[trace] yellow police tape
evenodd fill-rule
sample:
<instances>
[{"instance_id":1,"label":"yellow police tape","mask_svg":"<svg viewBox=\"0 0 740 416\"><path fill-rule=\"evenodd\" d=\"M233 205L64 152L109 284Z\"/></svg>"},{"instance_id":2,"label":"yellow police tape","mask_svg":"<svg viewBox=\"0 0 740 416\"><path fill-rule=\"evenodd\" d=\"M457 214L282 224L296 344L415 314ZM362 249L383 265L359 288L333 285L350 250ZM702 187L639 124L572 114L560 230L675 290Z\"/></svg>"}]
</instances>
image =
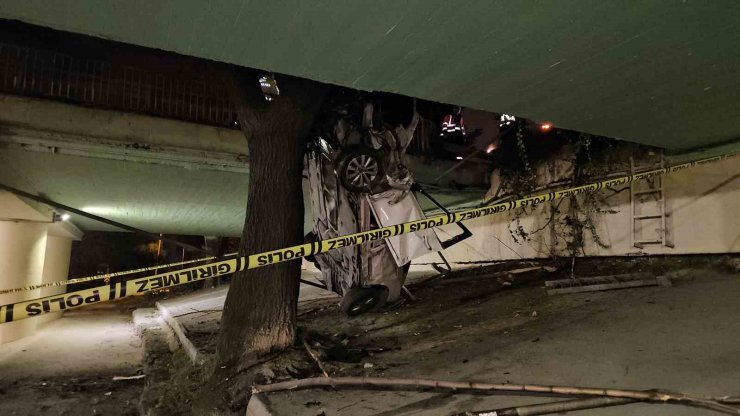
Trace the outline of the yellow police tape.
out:
<instances>
[{"instance_id":1,"label":"yellow police tape","mask_svg":"<svg viewBox=\"0 0 740 416\"><path fill-rule=\"evenodd\" d=\"M177 266L181 266L217 259L213 256L178 262L144 267L142 268L96 275L40 284L16 288L0 290L0 295L40 289L51 287L55 287L104 279L110 279L114 277L129 275L153 270L166 269ZM222 257L230 257L239 254L235 252L226 254Z\"/></svg>"},{"instance_id":2,"label":"yellow police tape","mask_svg":"<svg viewBox=\"0 0 740 416\"><path fill-rule=\"evenodd\" d=\"M468 209L377 229L271 251L221 261L204 265L134 279L124 282L119 282L88 289L9 304L0 306L0 323L12 322L46 313L60 311L130 296L141 295L153 290L189 283L212 277L222 276L245 270L296 259L337 249L389 238L395 236L508 211L521 207L534 206L543 203L588 192L594 192L605 188L627 184L633 181L684 170L692 167L723 160L738 155L735 153L726 155L703 159L673 166L584 185L478 208Z\"/></svg>"}]
</instances>

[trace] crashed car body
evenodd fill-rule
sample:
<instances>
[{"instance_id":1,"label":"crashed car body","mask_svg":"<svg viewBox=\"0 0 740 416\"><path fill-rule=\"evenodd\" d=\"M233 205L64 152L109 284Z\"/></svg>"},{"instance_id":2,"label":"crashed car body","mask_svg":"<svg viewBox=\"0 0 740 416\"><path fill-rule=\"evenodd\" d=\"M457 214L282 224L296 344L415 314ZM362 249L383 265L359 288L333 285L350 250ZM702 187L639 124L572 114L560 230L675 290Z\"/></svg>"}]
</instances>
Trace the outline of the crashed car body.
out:
<instances>
[{"instance_id":1,"label":"crashed car body","mask_svg":"<svg viewBox=\"0 0 740 416\"><path fill-rule=\"evenodd\" d=\"M425 218L412 189L413 180L404 163L406 149L411 141L418 119L415 113L409 125L390 128L377 128L372 125L372 104L366 104L361 122L353 123L345 118L339 118L329 133L310 141L306 156L306 164L313 217L313 232L306 237L308 241L323 240ZM340 308L349 315L356 315L386 304L401 301L402 288L412 259L443 249L434 230L429 229L382 240L341 248L317 255L312 259L322 273L322 278L327 288L343 296Z\"/></svg>"}]
</instances>

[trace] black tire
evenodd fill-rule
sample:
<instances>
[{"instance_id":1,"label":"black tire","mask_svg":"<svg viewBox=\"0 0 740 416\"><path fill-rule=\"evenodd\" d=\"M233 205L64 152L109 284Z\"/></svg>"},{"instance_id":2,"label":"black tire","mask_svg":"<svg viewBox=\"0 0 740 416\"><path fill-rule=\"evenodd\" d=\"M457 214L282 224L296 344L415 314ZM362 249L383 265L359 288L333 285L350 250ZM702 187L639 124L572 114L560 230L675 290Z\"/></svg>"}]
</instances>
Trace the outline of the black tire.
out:
<instances>
[{"instance_id":1,"label":"black tire","mask_svg":"<svg viewBox=\"0 0 740 416\"><path fill-rule=\"evenodd\" d=\"M342 299L340 306L341 310L347 315L351 317L357 316L372 310L384 304L388 294L387 288L383 287L358 287L350 290Z\"/></svg>"},{"instance_id":2,"label":"black tire","mask_svg":"<svg viewBox=\"0 0 740 416\"><path fill-rule=\"evenodd\" d=\"M382 180L383 174L383 166L380 152L367 146L351 146L342 151L342 153L338 160L337 169L337 174L343 186L349 191L358 193L369 192Z\"/></svg>"}]
</instances>

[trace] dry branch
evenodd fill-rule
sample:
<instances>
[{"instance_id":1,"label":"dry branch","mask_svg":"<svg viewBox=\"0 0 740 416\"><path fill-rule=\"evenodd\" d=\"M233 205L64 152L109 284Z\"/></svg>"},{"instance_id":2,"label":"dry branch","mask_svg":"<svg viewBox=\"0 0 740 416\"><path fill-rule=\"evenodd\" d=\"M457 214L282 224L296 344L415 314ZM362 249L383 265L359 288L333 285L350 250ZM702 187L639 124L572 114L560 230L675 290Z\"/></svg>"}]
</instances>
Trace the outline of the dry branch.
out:
<instances>
[{"instance_id":1,"label":"dry branch","mask_svg":"<svg viewBox=\"0 0 740 416\"><path fill-rule=\"evenodd\" d=\"M265 385L256 385L252 387L252 393L256 394L316 387L336 387L340 386L389 389L402 388L417 390L435 389L468 392L474 391L479 392L500 393L504 392L517 393L533 393L558 396L580 396L620 398L657 403L668 403L688 405L702 407L726 414L740 415L740 409L730 406L712 398L692 396L687 394L667 392L657 390L647 391L595 388L581 388L577 387L513 384L497 384L416 379L352 377L311 378L288 381ZM722 400L726 403L733 403L734 398L726 397Z\"/></svg>"},{"instance_id":2,"label":"dry branch","mask_svg":"<svg viewBox=\"0 0 740 416\"><path fill-rule=\"evenodd\" d=\"M305 349L309 355L316 363L322 372L325 378L329 378L329 376L322 363L318 357L312 350L309 346L308 343L305 338L302 341Z\"/></svg>"},{"instance_id":3,"label":"dry branch","mask_svg":"<svg viewBox=\"0 0 740 416\"><path fill-rule=\"evenodd\" d=\"M484 416L488 415L505 416L538 416L573 411L623 405L638 402L634 399L605 397L594 397L590 398L537 404L481 411L471 411L458 414L453 416Z\"/></svg>"}]
</instances>

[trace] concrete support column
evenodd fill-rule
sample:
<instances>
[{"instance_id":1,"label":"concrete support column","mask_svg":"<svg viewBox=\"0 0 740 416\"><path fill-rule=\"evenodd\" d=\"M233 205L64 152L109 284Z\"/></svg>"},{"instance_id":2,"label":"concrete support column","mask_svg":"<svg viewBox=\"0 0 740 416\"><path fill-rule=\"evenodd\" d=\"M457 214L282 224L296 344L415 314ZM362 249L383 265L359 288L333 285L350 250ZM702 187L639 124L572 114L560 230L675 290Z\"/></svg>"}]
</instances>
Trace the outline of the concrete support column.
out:
<instances>
[{"instance_id":1,"label":"concrete support column","mask_svg":"<svg viewBox=\"0 0 740 416\"><path fill-rule=\"evenodd\" d=\"M68 279L70 259L72 244L72 238L57 235L50 229L47 235L43 269L41 280L43 284L56 282ZM54 286L41 289L41 297L50 296L65 293L68 286ZM58 312L48 313L41 315L36 319L39 325L60 318L63 312Z\"/></svg>"},{"instance_id":2,"label":"concrete support column","mask_svg":"<svg viewBox=\"0 0 740 416\"><path fill-rule=\"evenodd\" d=\"M42 282L42 277L47 240L47 233L48 223L24 220L11 221L3 219L0 223L0 270L2 274L0 278L0 289L7 289L38 284ZM37 323L36 319L26 319L22 321L0 324L0 344L12 341L33 334ZM0 304L12 303L40 296L40 290L36 290L0 295Z\"/></svg>"}]
</instances>

